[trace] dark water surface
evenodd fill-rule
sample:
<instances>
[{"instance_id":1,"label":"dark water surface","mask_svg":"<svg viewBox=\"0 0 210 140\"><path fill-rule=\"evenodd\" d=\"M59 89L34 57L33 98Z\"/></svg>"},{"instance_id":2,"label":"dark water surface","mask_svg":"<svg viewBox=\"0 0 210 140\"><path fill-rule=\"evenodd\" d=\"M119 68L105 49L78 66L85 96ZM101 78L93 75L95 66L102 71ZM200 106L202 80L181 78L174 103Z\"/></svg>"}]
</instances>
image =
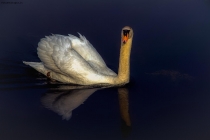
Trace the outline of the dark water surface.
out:
<instances>
[{"instance_id":1,"label":"dark water surface","mask_svg":"<svg viewBox=\"0 0 210 140\"><path fill-rule=\"evenodd\" d=\"M165 1L145 0L115 1L111 0L101 1L92 0L88 1L54 1L42 2L25 0L18 4L0 2L0 119L0 140L68 140L119 140L123 139L132 140L210 140L210 96L209 92L210 64L210 0L175 0ZM31 68L23 64L22 61L39 61L36 52L37 45L40 39L49 34L75 34L79 33L84 34L102 56L109 67L117 73L120 44L120 34L121 28L126 25L131 26L135 32L131 57L131 83L124 88L94 89L84 89L70 90L71 86L52 83L43 76Z\"/></svg>"}]
</instances>

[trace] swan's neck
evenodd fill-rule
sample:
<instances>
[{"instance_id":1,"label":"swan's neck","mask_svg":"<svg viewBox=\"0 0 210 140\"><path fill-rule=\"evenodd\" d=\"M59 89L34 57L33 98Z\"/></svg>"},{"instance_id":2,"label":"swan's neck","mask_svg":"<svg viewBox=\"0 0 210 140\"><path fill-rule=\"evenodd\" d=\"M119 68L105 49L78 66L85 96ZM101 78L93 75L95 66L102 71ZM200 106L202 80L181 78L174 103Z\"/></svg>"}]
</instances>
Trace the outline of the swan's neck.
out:
<instances>
[{"instance_id":1,"label":"swan's neck","mask_svg":"<svg viewBox=\"0 0 210 140\"><path fill-rule=\"evenodd\" d=\"M132 43L132 38L130 39L125 43L127 44L121 44L120 55L119 63L118 78L119 83L124 84L128 83L130 78L130 55Z\"/></svg>"}]
</instances>

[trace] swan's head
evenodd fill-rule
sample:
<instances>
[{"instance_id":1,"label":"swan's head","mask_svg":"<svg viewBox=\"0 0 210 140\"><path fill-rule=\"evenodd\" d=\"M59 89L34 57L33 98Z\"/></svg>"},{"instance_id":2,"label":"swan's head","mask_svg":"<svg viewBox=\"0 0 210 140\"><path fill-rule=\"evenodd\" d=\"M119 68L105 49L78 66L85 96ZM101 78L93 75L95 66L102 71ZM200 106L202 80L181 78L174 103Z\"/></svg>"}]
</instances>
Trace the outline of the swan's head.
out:
<instances>
[{"instance_id":1,"label":"swan's head","mask_svg":"<svg viewBox=\"0 0 210 140\"><path fill-rule=\"evenodd\" d=\"M122 44L126 44L129 39L132 39L133 35L133 31L131 27L127 26L125 26L122 30L122 34L121 32L122 36Z\"/></svg>"}]
</instances>

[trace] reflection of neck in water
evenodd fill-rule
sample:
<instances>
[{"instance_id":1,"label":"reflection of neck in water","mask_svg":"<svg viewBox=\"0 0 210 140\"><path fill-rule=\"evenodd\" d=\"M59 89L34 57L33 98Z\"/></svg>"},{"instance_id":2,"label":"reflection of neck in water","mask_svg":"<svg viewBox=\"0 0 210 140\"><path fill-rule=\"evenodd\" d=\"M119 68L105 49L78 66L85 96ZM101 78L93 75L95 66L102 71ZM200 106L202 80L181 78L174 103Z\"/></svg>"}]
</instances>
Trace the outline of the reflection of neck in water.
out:
<instances>
[{"instance_id":1,"label":"reflection of neck in water","mask_svg":"<svg viewBox=\"0 0 210 140\"><path fill-rule=\"evenodd\" d=\"M121 116L122 118L125 122L127 126L131 126L131 123L129 113L129 106L128 93L128 89L124 88L119 88L118 90L118 94L120 109Z\"/></svg>"},{"instance_id":2,"label":"reflection of neck in water","mask_svg":"<svg viewBox=\"0 0 210 140\"><path fill-rule=\"evenodd\" d=\"M130 134L131 128L131 122L129 112L129 104L128 93L128 89L126 88L118 88L118 94L119 102L121 117L123 121L122 125L122 129L121 127L123 135L126 137Z\"/></svg>"},{"instance_id":3,"label":"reflection of neck in water","mask_svg":"<svg viewBox=\"0 0 210 140\"><path fill-rule=\"evenodd\" d=\"M45 107L57 113L63 117L61 118L68 120L70 119L72 115L72 111L76 108L80 106L84 101L98 89L82 89L78 90L58 91L55 91L50 93L46 93L42 98L41 101Z\"/></svg>"}]
</instances>

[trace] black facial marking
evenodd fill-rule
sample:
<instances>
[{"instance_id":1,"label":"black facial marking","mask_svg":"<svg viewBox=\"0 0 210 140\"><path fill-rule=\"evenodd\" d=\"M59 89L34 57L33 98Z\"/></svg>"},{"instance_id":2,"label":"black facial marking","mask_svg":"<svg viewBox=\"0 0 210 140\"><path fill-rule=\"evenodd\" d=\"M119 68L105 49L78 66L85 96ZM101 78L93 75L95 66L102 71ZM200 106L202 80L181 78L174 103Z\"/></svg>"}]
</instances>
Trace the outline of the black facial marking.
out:
<instances>
[{"instance_id":1,"label":"black facial marking","mask_svg":"<svg viewBox=\"0 0 210 140\"><path fill-rule=\"evenodd\" d=\"M123 35L126 36L129 34L130 30L123 30Z\"/></svg>"}]
</instances>

